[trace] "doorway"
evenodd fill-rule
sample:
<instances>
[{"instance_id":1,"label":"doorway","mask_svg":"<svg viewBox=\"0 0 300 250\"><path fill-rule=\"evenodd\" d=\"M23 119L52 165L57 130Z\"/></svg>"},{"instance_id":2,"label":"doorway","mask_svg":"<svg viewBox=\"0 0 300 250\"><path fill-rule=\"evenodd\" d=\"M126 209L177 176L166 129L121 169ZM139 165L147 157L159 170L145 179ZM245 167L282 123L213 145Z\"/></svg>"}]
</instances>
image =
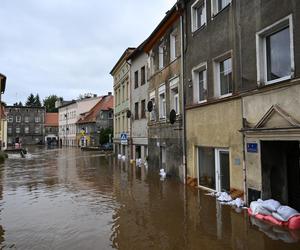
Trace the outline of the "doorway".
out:
<instances>
[{"instance_id":1,"label":"doorway","mask_svg":"<svg viewBox=\"0 0 300 250\"><path fill-rule=\"evenodd\" d=\"M282 204L286 204L300 211L300 166L299 162L300 158L299 141L261 141L261 153L262 175L262 198L267 199L272 198L279 201Z\"/></svg>"},{"instance_id":2,"label":"doorway","mask_svg":"<svg viewBox=\"0 0 300 250\"><path fill-rule=\"evenodd\" d=\"M218 191L218 192L223 191L230 191L230 169L229 150L227 149L220 148L202 147L198 147L198 182L200 186Z\"/></svg>"},{"instance_id":3,"label":"doorway","mask_svg":"<svg viewBox=\"0 0 300 250\"><path fill-rule=\"evenodd\" d=\"M230 191L230 171L229 154L229 150L225 149L217 149L215 150L216 168L216 175L218 179L217 183L216 184L216 190L220 192L226 191Z\"/></svg>"}]
</instances>

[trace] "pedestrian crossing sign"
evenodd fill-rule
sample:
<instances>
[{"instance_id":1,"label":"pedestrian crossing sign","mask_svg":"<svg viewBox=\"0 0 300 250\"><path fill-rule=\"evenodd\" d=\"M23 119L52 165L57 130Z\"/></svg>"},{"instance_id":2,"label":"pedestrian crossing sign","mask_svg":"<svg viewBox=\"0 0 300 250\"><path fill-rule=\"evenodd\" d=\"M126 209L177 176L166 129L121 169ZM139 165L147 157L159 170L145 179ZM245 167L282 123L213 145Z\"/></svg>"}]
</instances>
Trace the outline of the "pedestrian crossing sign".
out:
<instances>
[{"instance_id":1,"label":"pedestrian crossing sign","mask_svg":"<svg viewBox=\"0 0 300 250\"><path fill-rule=\"evenodd\" d=\"M127 145L127 141L128 137L127 139L127 133L121 133L120 137L121 141L122 146L123 145Z\"/></svg>"}]
</instances>

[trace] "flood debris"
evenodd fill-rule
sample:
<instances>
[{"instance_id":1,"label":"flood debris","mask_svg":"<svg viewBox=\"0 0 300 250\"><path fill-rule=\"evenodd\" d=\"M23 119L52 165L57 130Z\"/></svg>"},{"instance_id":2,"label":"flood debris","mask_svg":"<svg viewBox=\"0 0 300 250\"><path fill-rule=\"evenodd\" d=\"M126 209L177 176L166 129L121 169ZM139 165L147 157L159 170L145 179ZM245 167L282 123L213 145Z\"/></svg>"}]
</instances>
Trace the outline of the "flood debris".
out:
<instances>
[{"instance_id":1,"label":"flood debris","mask_svg":"<svg viewBox=\"0 0 300 250\"><path fill-rule=\"evenodd\" d=\"M213 192L205 194L211 196L217 197L216 198L221 204L226 205L235 206L233 207L241 208L245 207L245 202L240 198L239 197L234 199L231 195L226 192Z\"/></svg>"}]
</instances>

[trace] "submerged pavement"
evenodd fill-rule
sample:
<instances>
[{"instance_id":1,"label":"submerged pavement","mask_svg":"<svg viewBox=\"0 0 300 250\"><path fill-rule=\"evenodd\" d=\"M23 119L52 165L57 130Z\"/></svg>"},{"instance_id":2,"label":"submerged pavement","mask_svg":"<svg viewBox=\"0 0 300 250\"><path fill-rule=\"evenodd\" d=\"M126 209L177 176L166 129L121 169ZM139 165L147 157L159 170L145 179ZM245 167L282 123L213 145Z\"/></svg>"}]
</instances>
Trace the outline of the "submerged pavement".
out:
<instances>
[{"instance_id":1,"label":"submerged pavement","mask_svg":"<svg viewBox=\"0 0 300 250\"><path fill-rule=\"evenodd\" d=\"M151 171L145 168L134 167L124 162L117 160L112 157L106 157L96 152L83 152L76 148L48 149L36 147L29 150L29 157L24 159L17 157L13 157L0 166L0 248L7 249L256 249L300 249L300 243L296 241L300 233L286 230L249 218L246 211L238 210L219 204L213 197L207 196L200 190L186 187L175 180L169 179L161 181L157 170Z\"/></svg>"}]
</instances>

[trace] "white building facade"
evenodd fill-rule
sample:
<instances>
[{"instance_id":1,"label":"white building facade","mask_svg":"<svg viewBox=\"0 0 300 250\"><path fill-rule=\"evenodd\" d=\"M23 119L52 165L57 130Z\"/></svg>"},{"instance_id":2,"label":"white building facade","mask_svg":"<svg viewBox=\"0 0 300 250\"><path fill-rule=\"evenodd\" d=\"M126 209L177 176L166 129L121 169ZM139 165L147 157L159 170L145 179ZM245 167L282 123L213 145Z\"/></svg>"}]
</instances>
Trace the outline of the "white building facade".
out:
<instances>
[{"instance_id":1,"label":"white building facade","mask_svg":"<svg viewBox=\"0 0 300 250\"><path fill-rule=\"evenodd\" d=\"M59 140L61 145L66 146L78 146L78 142L76 136L76 123L79 119L81 114L88 112L100 99L102 97L95 97L91 98L87 98L80 100L63 103L62 104L59 108L58 110L59 116Z\"/></svg>"},{"instance_id":2,"label":"white building facade","mask_svg":"<svg viewBox=\"0 0 300 250\"><path fill-rule=\"evenodd\" d=\"M131 132L133 146L132 155L132 159L142 159L143 163L147 159L148 153L148 135L147 118L149 113L147 113L148 91L147 70L147 62L148 58L147 54L143 50L143 43L129 56L128 61L130 65L130 73L131 77L130 92L131 99L130 100L131 120L131 124L132 134Z\"/></svg>"}]
</instances>

